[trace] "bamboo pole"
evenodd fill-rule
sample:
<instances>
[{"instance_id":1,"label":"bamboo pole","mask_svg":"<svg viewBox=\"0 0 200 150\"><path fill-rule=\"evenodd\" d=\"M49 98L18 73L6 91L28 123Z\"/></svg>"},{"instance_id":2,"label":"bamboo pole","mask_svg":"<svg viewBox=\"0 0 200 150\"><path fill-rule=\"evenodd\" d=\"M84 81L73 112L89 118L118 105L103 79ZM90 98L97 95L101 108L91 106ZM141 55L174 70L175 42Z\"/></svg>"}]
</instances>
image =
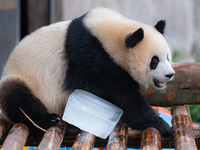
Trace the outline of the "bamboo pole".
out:
<instances>
[{"instance_id":1,"label":"bamboo pole","mask_svg":"<svg viewBox=\"0 0 200 150\"><path fill-rule=\"evenodd\" d=\"M182 106L176 106L172 107L172 124L174 135L174 141L175 149L178 150L197 150L197 149L194 137L192 126L192 122L191 120L189 107L186 105Z\"/></svg>"},{"instance_id":2,"label":"bamboo pole","mask_svg":"<svg viewBox=\"0 0 200 150\"><path fill-rule=\"evenodd\" d=\"M40 143L36 150L59 150L61 144L63 140L66 128L66 126L65 122L61 121L59 121L57 125L52 127L47 130Z\"/></svg>"},{"instance_id":3,"label":"bamboo pole","mask_svg":"<svg viewBox=\"0 0 200 150\"><path fill-rule=\"evenodd\" d=\"M106 148L108 150L123 150L127 149L128 133L128 128L123 125L121 121L119 121L119 122L111 133L109 137L109 138Z\"/></svg>"},{"instance_id":4,"label":"bamboo pole","mask_svg":"<svg viewBox=\"0 0 200 150\"><path fill-rule=\"evenodd\" d=\"M18 123L14 125L8 134L7 138L5 140L1 149L2 150L22 150L26 142L26 140L29 134L29 130L28 127L21 123Z\"/></svg>"},{"instance_id":5,"label":"bamboo pole","mask_svg":"<svg viewBox=\"0 0 200 150\"><path fill-rule=\"evenodd\" d=\"M158 130L154 128L150 127L146 129L142 132L141 139L141 144L140 149L143 150L161 150L161 136Z\"/></svg>"},{"instance_id":6,"label":"bamboo pole","mask_svg":"<svg viewBox=\"0 0 200 150\"><path fill-rule=\"evenodd\" d=\"M81 133L77 135L76 139L72 147L72 150L92 150L93 147L95 142L96 136L92 134L85 131L82 131Z\"/></svg>"}]
</instances>

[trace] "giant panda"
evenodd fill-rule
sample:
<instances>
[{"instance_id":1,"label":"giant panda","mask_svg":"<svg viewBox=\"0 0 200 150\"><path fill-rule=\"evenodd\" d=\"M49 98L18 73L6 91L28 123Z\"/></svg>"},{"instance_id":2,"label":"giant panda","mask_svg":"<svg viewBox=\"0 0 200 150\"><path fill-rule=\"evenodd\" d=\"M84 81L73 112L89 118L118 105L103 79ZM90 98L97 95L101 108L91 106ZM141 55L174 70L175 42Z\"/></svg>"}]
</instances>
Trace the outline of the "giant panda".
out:
<instances>
[{"instance_id":1,"label":"giant panda","mask_svg":"<svg viewBox=\"0 0 200 150\"><path fill-rule=\"evenodd\" d=\"M150 87L156 90L163 90L166 86L166 82L172 80L174 75L174 71L171 66L171 53L167 43L163 35L165 26L165 21L161 20L154 26L152 26L128 19L113 10L106 8L96 8L91 10L82 16L73 20L60 22L48 26L42 27L26 37L15 47L6 64L1 78L0 87L0 105L2 112L8 120L14 123L20 122L26 124L29 128L32 134L41 136L43 133L30 122L21 111L22 110L38 125L45 129L55 125L62 116L66 104L69 96L75 89L81 89L92 93L110 102L123 109L124 113L121 119L129 128L143 130L149 127L154 127L158 129L162 136L167 136L171 134L170 127L165 121L155 114L150 106L140 93L140 89L146 89Z\"/></svg>"}]
</instances>

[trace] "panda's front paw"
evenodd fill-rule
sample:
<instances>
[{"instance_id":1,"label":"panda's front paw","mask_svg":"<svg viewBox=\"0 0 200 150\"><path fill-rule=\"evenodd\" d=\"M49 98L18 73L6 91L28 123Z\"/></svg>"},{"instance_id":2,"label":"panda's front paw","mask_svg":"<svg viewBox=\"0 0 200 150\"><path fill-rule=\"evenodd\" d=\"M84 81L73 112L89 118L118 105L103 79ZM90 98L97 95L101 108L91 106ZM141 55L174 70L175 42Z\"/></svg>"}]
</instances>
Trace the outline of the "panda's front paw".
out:
<instances>
[{"instance_id":1,"label":"panda's front paw","mask_svg":"<svg viewBox=\"0 0 200 150\"><path fill-rule=\"evenodd\" d=\"M158 126L155 127L159 130L159 131L162 136L164 137L168 137L172 135L172 131L170 127L167 122L165 122L161 117L159 120Z\"/></svg>"},{"instance_id":2,"label":"panda's front paw","mask_svg":"<svg viewBox=\"0 0 200 150\"><path fill-rule=\"evenodd\" d=\"M56 114L46 114L38 116L36 117L38 118L33 121L40 127L46 130L51 127L56 125L57 124L59 120L61 120L59 116ZM42 136L43 136L45 132L40 129L36 127L32 124L30 125L29 126L30 130L30 134L35 137L38 138L42 138Z\"/></svg>"},{"instance_id":3,"label":"panda's front paw","mask_svg":"<svg viewBox=\"0 0 200 150\"><path fill-rule=\"evenodd\" d=\"M49 128L57 124L59 120L61 120L59 116L56 114L44 114L46 115L42 115L38 118L37 122L39 126L47 130Z\"/></svg>"}]
</instances>

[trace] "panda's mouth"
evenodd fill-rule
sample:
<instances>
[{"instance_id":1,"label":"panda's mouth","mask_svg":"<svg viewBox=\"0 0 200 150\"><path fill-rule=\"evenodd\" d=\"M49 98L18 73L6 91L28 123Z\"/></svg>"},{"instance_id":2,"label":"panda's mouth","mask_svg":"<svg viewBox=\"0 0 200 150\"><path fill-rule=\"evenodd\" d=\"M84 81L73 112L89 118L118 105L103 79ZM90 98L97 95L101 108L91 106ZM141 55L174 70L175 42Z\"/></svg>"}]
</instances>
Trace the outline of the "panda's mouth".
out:
<instances>
[{"instance_id":1,"label":"panda's mouth","mask_svg":"<svg viewBox=\"0 0 200 150\"><path fill-rule=\"evenodd\" d=\"M156 87L161 88L165 88L166 86L166 82L163 82L156 79L154 79L154 83Z\"/></svg>"}]
</instances>

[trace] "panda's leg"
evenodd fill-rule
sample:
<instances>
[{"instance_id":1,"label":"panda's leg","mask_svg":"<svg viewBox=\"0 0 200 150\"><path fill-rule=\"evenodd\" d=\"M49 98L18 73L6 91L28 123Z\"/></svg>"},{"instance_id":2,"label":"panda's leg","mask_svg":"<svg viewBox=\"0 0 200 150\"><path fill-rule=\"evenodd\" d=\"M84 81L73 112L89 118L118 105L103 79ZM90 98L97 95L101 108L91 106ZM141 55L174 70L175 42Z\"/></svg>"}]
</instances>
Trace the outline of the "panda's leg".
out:
<instances>
[{"instance_id":1,"label":"panda's leg","mask_svg":"<svg viewBox=\"0 0 200 150\"><path fill-rule=\"evenodd\" d=\"M138 95L133 98L135 98L134 100L130 97L134 97L132 96L127 98L126 101L123 102L123 105L121 105L121 109L122 107L124 111L123 117L122 115L122 120L129 125L132 129L136 129L143 130L149 127L154 127L157 129L158 129L162 136L170 136L171 134L171 130L169 126L162 118L158 116L150 106L146 100L145 100L141 94L137 93L135 95L137 94Z\"/></svg>"},{"instance_id":2,"label":"panda's leg","mask_svg":"<svg viewBox=\"0 0 200 150\"><path fill-rule=\"evenodd\" d=\"M36 124L45 129L47 129L57 123L59 119L59 116L55 114L48 114L48 112L46 108L40 100L31 93L31 91L21 79L15 78L5 78L0 84L0 105L2 110L6 115L10 121L14 123L18 123L20 122L25 124L29 127L30 131L30 133L34 135L34 136L41 137L44 133L44 132L38 129L31 123L29 119L27 119L20 109L21 108Z\"/></svg>"}]
</instances>

